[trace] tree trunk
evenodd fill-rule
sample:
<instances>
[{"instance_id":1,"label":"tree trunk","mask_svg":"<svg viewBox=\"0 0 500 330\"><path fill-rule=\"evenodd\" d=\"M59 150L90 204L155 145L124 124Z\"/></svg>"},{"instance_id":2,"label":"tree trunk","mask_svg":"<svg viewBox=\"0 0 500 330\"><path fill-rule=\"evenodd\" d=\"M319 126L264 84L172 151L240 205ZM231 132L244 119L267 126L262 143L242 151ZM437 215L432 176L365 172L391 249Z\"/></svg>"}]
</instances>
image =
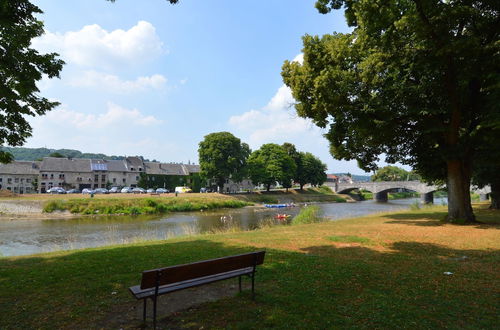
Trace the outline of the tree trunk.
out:
<instances>
[{"instance_id":1,"label":"tree trunk","mask_svg":"<svg viewBox=\"0 0 500 330\"><path fill-rule=\"evenodd\" d=\"M267 192L271 192L270 191L271 184L267 184L266 189L267 187Z\"/></svg>"},{"instance_id":2,"label":"tree trunk","mask_svg":"<svg viewBox=\"0 0 500 330\"><path fill-rule=\"evenodd\" d=\"M492 182L490 186L491 187L491 191L490 195L491 201L490 209L500 209L500 182Z\"/></svg>"},{"instance_id":3,"label":"tree trunk","mask_svg":"<svg viewBox=\"0 0 500 330\"><path fill-rule=\"evenodd\" d=\"M454 223L463 224L473 223L476 222L471 205L470 190L470 179L471 177L470 172L464 161L460 160L449 160L447 163L447 177L448 199L448 212L447 221Z\"/></svg>"},{"instance_id":4,"label":"tree trunk","mask_svg":"<svg viewBox=\"0 0 500 330\"><path fill-rule=\"evenodd\" d=\"M300 190L303 191L303 188L304 184L300 184Z\"/></svg>"}]
</instances>

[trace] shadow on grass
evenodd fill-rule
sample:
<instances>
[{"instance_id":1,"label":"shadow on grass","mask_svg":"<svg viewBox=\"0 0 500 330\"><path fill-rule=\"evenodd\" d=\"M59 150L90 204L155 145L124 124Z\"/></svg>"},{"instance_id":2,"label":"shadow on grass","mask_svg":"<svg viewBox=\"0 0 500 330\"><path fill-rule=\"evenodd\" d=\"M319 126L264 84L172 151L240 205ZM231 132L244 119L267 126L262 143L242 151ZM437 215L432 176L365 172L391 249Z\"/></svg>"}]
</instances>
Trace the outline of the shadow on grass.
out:
<instances>
[{"instance_id":1,"label":"shadow on grass","mask_svg":"<svg viewBox=\"0 0 500 330\"><path fill-rule=\"evenodd\" d=\"M401 213L396 213L383 216L388 219L393 219L384 223L392 224L402 224L420 226L426 226L435 227L451 223L443 222L448 212L438 211L421 211L423 212ZM496 210L481 210L480 214L477 215L477 219L478 223L467 225L475 228L482 229L500 228L500 211Z\"/></svg>"},{"instance_id":2,"label":"shadow on grass","mask_svg":"<svg viewBox=\"0 0 500 330\"><path fill-rule=\"evenodd\" d=\"M489 328L494 326L498 311L495 289L499 287L496 266L500 260L499 251L469 250L457 250L433 244L401 241L392 244L388 253L363 246L337 248L333 245L320 245L303 248L301 252L268 249L264 265L259 266L256 281L257 299L252 301L247 291L240 296L221 299L170 315L160 314L160 328L318 328L388 328L405 327L422 328L453 327ZM143 270L257 250L250 246L233 246L208 240L159 243L89 250L40 257L0 259L0 308L6 317L0 318L0 328L128 328L140 326L136 302L126 289L138 283ZM172 303L168 294L159 299Z\"/></svg>"}]
</instances>

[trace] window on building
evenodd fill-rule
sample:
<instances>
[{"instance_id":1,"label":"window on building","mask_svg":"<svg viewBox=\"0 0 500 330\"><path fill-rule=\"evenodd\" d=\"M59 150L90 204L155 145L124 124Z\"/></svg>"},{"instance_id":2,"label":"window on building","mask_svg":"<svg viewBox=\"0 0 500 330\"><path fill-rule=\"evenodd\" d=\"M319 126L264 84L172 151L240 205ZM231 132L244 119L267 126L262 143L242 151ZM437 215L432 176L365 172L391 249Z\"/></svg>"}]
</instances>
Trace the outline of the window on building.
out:
<instances>
[{"instance_id":1,"label":"window on building","mask_svg":"<svg viewBox=\"0 0 500 330\"><path fill-rule=\"evenodd\" d=\"M117 179L115 178L113 178L113 183L116 183L117 181Z\"/></svg>"},{"instance_id":2,"label":"window on building","mask_svg":"<svg viewBox=\"0 0 500 330\"><path fill-rule=\"evenodd\" d=\"M136 176L136 180L138 181L139 180L139 176Z\"/></svg>"},{"instance_id":3,"label":"window on building","mask_svg":"<svg viewBox=\"0 0 500 330\"><path fill-rule=\"evenodd\" d=\"M94 181L96 181L96 183L99 179L99 175L96 174L94 177Z\"/></svg>"},{"instance_id":4,"label":"window on building","mask_svg":"<svg viewBox=\"0 0 500 330\"><path fill-rule=\"evenodd\" d=\"M53 179L54 178L54 174L50 174L50 179Z\"/></svg>"},{"instance_id":5,"label":"window on building","mask_svg":"<svg viewBox=\"0 0 500 330\"><path fill-rule=\"evenodd\" d=\"M0 182L2 182L2 178L0 178Z\"/></svg>"},{"instance_id":6,"label":"window on building","mask_svg":"<svg viewBox=\"0 0 500 330\"><path fill-rule=\"evenodd\" d=\"M18 187L14 187L14 191L17 192L18 191Z\"/></svg>"},{"instance_id":7,"label":"window on building","mask_svg":"<svg viewBox=\"0 0 500 330\"><path fill-rule=\"evenodd\" d=\"M22 183L24 183L24 178L21 178L20 181Z\"/></svg>"},{"instance_id":8,"label":"window on building","mask_svg":"<svg viewBox=\"0 0 500 330\"><path fill-rule=\"evenodd\" d=\"M134 171L134 168L131 168L131 171Z\"/></svg>"},{"instance_id":9,"label":"window on building","mask_svg":"<svg viewBox=\"0 0 500 330\"><path fill-rule=\"evenodd\" d=\"M45 173L42 174L42 179L47 179L47 174Z\"/></svg>"},{"instance_id":10,"label":"window on building","mask_svg":"<svg viewBox=\"0 0 500 330\"><path fill-rule=\"evenodd\" d=\"M64 179L65 178L65 174L59 174L59 179Z\"/></svg>"},{"instance_id":11,"label":"window on building","mask_svg":"<svg viewBox=\"0 0 500 330\"><path fill-rule=\"evenodd\" d=\"M17 183L19 182L19 178L14 178L14 182Z\"/></svg>"},{"instance_id":12,"label":"window on building","mask_svg":"<svg viewBox=\"0 0 500 330\"><path fill-rule=\"evenodd\" d=\"M140 166L139 169L140 173L142 170L142 168Z\"/></svg>"},{"instance_id":13,"label":"window on building","mask_svg":"<svg viewBox=\"0 0 500 330\"><path fill-rule=\"evenodd\" d=\"M123 183L126 183L126 179L124 177L122 180Z\"/></svg>"},{"instance_id":14,"label":"window on building","mask_svg":"<svg viewBox=\"0 0 500 330\"><path fill-rule=\"evenodd\" d=\"M12 178L7 178L7 183L10 184L12 183Z\"/></svg>"},{"instance_id":15,"label":"window on building","mask_svg":"<svg viewBox=\"0 0 500 330\"><path fill-rule=\"evenodd\" d=\"M31 179L29 178L27 178L26 181L26 183L31 183ZM0 181L1 183L1 178Z\"/></svg>"},{"instance_id":16,"label":"window on building","mask_svg":"<svg viewBox=\"0 0 500 330\"><path fill-rule=\"evenodd\" d=\"M102 175L101 177L101 181L106 181L106 175Z\"/></svg>"}]
</instances>

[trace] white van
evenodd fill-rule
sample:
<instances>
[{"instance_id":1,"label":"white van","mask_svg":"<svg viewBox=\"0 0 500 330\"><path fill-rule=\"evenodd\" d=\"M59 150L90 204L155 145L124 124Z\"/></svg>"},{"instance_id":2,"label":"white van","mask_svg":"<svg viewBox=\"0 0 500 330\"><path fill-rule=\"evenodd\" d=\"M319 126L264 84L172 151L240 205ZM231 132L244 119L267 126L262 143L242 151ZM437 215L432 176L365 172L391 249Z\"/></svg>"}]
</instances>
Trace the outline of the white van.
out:
<instances>
[{"instance_id":1,"label":"white van","mask_svg":"<svg viewBox=\"0 0 500 330\"><path fill-rule=\"evenodd\" d=\"M175 187L175 192L178 193L189 193L193 191L188 187Z\"/></svg>"}]
</instances>

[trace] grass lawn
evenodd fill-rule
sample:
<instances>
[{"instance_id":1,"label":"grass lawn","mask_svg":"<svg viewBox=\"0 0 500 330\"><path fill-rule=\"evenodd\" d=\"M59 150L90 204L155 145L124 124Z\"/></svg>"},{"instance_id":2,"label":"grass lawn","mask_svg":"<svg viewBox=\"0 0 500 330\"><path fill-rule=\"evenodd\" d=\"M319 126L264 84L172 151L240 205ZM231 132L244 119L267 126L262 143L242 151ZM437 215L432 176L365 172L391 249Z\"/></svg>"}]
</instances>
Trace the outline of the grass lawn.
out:
<instances>
[{"instance_id":1,"label":"grass lawn","mask_svg":"<svg viewBox=\"0 0 500 330\"><path fill-rule=\"evenodd\" d=\"M487 210L481 205L475 209L478 219L486 224L467 226L444 224L439 221L445 214L445 209L438 207L324 223L290 226L280 226L253 231L179 238L167 241L17 257L0 258L0 329L23 328L130 328L140 325L140 319L124 324L105 323L113 316L125 315L133 306L139 306L127 291L128 287L138 283L143 270L266 248L267 252L265 263L259 269L256 280L256 300L252 301L248 292L200 305L192 309L161 317L160 328L238 328L249 329L272 328L305 329L356 328L497 328L499 323L500 280L498 270L500 262L500 212ZM159 298L168 301L169 295Z\"/></svg>"}]
</instances>

